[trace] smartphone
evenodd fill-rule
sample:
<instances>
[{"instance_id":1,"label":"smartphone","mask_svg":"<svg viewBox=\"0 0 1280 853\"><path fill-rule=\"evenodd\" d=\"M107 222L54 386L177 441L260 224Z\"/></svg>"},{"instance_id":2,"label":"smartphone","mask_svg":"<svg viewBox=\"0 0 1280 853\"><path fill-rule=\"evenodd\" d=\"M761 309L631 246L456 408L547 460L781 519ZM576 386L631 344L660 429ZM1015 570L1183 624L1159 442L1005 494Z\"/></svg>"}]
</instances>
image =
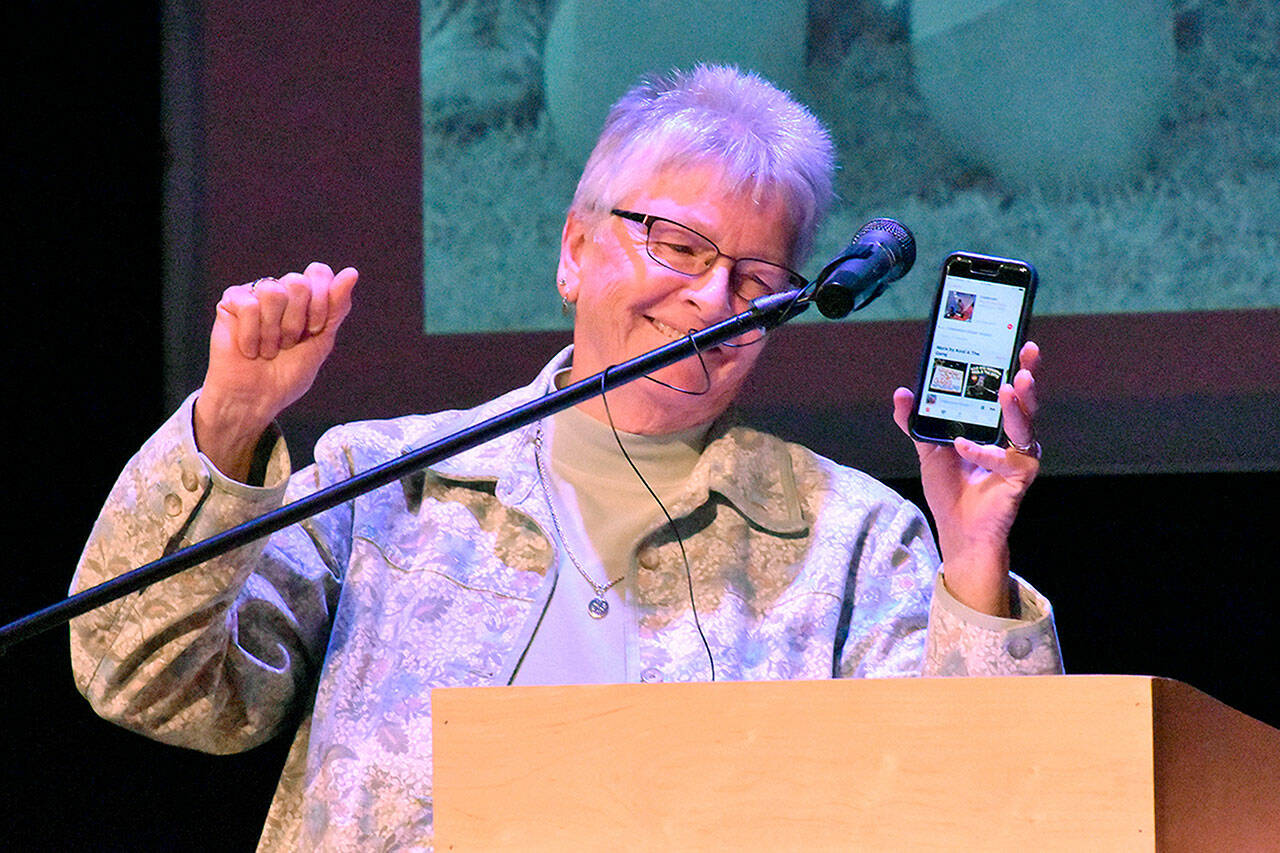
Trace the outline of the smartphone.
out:
<instances>
[{"instance_id":1,"label":"smartphone","mask_svg":"<svg viewBox=\"0 0 1280 853\"><path fill-rule=\"evenodd\" d=\"M950 444L959 435L980 443L997 443L1003 436L997 390L1017 372L1017 354L1024 342L1038 278L1033 266L1025 261L957 251L944 260L915 391L916 399L910 422L910 434L918 440Z\"/></svg>"}]
</instances>

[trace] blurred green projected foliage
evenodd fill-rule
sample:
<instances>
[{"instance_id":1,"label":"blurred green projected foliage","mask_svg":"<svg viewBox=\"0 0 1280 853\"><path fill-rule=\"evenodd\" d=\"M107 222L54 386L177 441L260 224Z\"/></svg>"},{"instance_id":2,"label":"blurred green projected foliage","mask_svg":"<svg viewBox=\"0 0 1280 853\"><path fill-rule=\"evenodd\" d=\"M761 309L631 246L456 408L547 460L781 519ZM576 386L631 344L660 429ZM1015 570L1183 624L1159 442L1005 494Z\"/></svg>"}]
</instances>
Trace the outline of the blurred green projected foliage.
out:
<instances>
[{"instance_id":1,"label":"blurred green projected foliage","mask_svg":"<svg viewBox=\"0 0 1280 853\"><path fill-rule=\"evenodd\" d=\"M424 331L433 333L565 328L553 282L563 219L582 163L608 104L641 74L708 60L753 68L796 94L830 126L839 150L838 205L822 229L814 256L799 265L811 275L870 217L893 216L914 230L919 248L917 268L856 320L923 317L941 259L956 248L1028 258L1041 272L1038 314L1229 309L1280 305L1280 4L1227 0L853 0L803 0L691 5L670 0L422 0Z\"/></svg>"}]
</instances>

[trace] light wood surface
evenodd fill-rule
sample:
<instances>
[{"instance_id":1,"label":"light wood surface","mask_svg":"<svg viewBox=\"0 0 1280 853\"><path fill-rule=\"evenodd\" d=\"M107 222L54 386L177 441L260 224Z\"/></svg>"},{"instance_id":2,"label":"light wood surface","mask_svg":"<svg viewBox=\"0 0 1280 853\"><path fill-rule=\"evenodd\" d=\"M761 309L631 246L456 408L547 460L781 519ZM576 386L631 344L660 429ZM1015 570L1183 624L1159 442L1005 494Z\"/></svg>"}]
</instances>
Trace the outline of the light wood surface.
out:
<instances>
[{"instance_id":1,"label":"light wood surface","mask_svg":"<svg viewBox=\"0 0 1280 853\"><path fill-rule=\"evenodd\" d=\"M1280 733L1176 681L1135 676L1045 677L437 689L433 691L437 850L1087 850L1200 849L1207 832L1242 843L1230 849L1265 849L1280 816ZM1235 805L1252 803L1240 819Z\"/></svg>"}]
</instances>

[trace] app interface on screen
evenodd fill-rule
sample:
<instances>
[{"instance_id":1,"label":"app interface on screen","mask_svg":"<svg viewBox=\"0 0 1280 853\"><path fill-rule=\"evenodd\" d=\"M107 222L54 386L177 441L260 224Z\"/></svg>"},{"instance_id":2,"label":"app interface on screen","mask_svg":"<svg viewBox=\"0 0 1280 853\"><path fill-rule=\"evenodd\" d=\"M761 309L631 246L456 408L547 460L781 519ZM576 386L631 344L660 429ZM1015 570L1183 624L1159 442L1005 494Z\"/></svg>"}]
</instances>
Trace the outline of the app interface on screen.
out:
<instances>
[{"instance_id":1,"label":"app interface on screen","mask_svg":"<svg viewBox=\"0 0 1280 853\"><path fill-rule=\"evenodd\" d=\"M925 385L918 406L918 415L994 427L999 421L998 390L1005 377L1015 339L1025 291L1020 287L949 275L945 278L941 307L926 368Z\"/></svg>"}]
</instances>

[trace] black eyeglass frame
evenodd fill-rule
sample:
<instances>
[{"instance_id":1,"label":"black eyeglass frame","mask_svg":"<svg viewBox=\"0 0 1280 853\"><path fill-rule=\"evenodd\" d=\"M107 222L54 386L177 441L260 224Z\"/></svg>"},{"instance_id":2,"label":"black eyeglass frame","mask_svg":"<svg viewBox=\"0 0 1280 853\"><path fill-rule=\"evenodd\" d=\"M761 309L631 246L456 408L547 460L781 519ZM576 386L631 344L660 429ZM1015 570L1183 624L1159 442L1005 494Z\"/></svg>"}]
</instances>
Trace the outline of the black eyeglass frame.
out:
<instances>
[{"instance_id":1,"label":"black eyeglass frame","mask_svg":"<svg viewBox=\"0 0 1280 853\"><path fill-rule=\"evenodd\" d=\"M644 225L646 229L645 249L650 258L665 268L682 275L695 277L710 269L720 257L731 261L730 278L731 285L736 281L733 272L740 262L747 261L764 264L782 271L789 277L789 288L806 288L809 283L805 277L788 267L766 259L751 257L734 257L721 252L717 244L707 236L680 222L661 216L614 208L610 211L612 215ZM704 270L697 272L687 272L674 268L653 253L650 243L652 227L655 222L665 222L687 231L706 241L716 253L712 261Z\"/></svg>"}]
</instances>

